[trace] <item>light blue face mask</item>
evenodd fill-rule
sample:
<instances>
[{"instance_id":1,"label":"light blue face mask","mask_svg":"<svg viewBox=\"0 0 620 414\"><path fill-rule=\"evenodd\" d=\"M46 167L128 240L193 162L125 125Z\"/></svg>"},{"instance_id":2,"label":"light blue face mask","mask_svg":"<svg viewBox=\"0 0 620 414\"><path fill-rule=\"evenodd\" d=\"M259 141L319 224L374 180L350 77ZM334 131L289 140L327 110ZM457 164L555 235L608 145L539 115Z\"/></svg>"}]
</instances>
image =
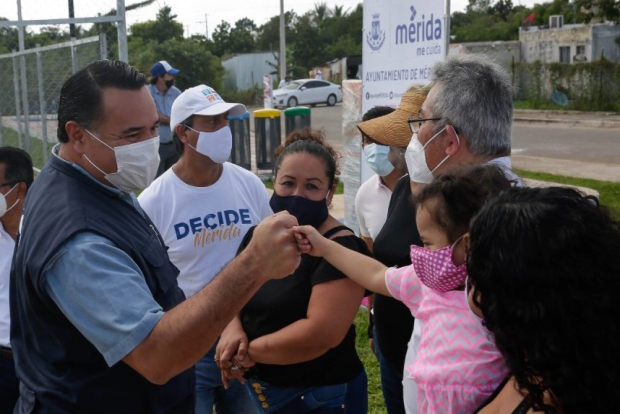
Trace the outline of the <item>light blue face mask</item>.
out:
<instances>
[{"instance_id":1,"label":"light blue face mask","mask_svg":"<svg viewBox=\"0 0 620 414\"><path fill-rule=\"evenodd\" d=\"M366 145L363 150L368 164L373 171L380 176L385 176L389 174L393 171L394 167L388 159L389 147L390 146L380 145L374 143Z\"/></svg>"}]
</instances>

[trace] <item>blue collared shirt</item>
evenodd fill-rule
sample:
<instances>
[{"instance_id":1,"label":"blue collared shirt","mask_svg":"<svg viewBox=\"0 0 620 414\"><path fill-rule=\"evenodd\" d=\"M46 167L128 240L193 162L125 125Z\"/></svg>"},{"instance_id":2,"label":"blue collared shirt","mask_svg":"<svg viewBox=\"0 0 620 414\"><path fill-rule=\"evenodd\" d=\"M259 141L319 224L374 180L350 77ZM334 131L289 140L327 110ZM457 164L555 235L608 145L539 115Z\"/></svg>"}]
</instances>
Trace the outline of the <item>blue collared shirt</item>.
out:
<instances>
[{"instance_id":1,"label":"blue collared shirt","mask_svg":"<svg viewBox=\"0 0 620 414\"><path fill-rule=\"evenodd\" d=\"M178 88L174 86L168 90L165 94L161 94L155 85L151 84L147 86L150 93L153 98L158 112L169 117L170 117L171 113L172 104L181 93L181 92ZM159 131L160 143L168 143L172 141L172 137L170 125L166 125L160 124L158 131Z\"/></svg>"},{"instance_id":2,"label":"blue collared shirt","mask_svg":"<svg viewBox=\"0 0 620 414\"><path fill-rule=\"evenodd\" d=\"M153 297L138 266L127 254L106 238L91 232L81 232L66 240L50 260L44 270L45 290L63 313L71 322L100 352L110 367L122 359L146 338L165 313ZM93 180L96 185L101 185L115 192L144 215L134 194L128 194L99 182L78 165L71 163L72 166ZM53 149L53 156L57 156L58 145Z\"/></svg>"}]
</instances>

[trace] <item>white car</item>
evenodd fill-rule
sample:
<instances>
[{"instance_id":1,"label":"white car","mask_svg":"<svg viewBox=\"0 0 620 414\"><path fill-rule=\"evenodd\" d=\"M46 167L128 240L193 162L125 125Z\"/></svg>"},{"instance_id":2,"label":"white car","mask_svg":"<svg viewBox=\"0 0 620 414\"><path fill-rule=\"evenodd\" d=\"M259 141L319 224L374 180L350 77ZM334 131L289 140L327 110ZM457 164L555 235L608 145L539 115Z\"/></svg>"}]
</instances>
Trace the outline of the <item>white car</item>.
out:
<instances>
[{"instance_id":1,"label":"white car","mask_svg":"<svg viewBox=\"0 0 620 414\"><path fill-rule=\"evenodd\" d=\"M325 104L329 106L333 106L338 102L342 102L342 91L339 85L324 80L308 79L301 79L292 81L281 89L277 89L273 91L273 102L274 108L281 107L294 107L300 105L308 105Z\"/></svg>"}]
</instances>

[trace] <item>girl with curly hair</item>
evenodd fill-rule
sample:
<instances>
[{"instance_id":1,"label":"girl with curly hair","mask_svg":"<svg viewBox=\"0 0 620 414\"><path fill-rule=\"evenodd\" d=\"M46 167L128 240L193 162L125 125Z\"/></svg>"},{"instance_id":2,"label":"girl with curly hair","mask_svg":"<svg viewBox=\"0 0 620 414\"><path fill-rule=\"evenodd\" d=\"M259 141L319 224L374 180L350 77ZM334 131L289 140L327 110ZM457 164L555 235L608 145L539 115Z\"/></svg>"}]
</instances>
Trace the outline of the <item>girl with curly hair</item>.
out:
<instances>
[{"instance_id":1,"label":"girl with curly hair","mask_svg":"<svg viewBox=\"0 0 620 414\"><path fill-rule=\"evenodd\" d=\"M470 306L486 323L512 374L503 387L478 412L482 414L525 413L617 413L620 408L620 302L617 297L620 290L620 227L595 200L569 188L515 188L507 190L483 208L472 223L467 265Z\"/></svg>"},{"instance_id":2,"label":"girl with curly hair","mask_svg":"<svg viewBox=\"0 0 620 414\"><path fill-rule=\"evenodd\" d=\"M489 165L462 168L437 177L416 196L416 224L425 247L411 246L411 265L400 268L389 268L377 261L346 249L325 238L309 226L294 227L300 250L322 257L349 277L369 290L394 297L407 305L416 319L422 322L422 334L415 359L405 361L406 379L402 382L407 413L470 413L492 394L508 372L501 355L491 340L489 333L470 310L464 292L466 275L465 256L470 221L488 199L502 190L510 188L511 183L497 167Z\"/></svg>"}]
</instances>

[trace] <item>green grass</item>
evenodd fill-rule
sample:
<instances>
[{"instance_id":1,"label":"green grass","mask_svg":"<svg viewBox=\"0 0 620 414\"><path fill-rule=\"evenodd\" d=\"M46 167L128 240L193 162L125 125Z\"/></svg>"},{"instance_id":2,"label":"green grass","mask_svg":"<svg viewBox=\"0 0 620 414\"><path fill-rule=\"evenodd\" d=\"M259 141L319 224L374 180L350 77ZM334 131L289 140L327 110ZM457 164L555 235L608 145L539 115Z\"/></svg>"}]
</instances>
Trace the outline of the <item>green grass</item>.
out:
<instances>
[{"instance_id":1,"label":"green grass","mask_svg":"<svg viewBox=\"0 0 620 414\"><path fill-rule=\"evenodd\" d=\"M30 138L30 149L29 153L32 157L33 165L37 168L42 168L44 161L43 150L42 145L42 141L36 138ZM2 132L4 141L3 145L11 146L15 147L19 147L19 141L17 132L13 130L8 128L2 127ZM47 153L48 157L51 153L51 150L55 144L53 143L48 143L48 149Z\"/></svg>"},{"instance_id":2,"label":"green grass","mask_svg":"<svg viewBox=\"0 0 620 414\"><path fill-rule=\"evenodd\" d=\"M599 201L609 209L611 214L616 220L620 220L620 182L611 182L580 178L576 178L559 175L521 170L515 170L516 173L522 177L532 179L551 182L573 186L586 187L596 190L599 194Z\"/></svg>"},{"instance_id":3,"label":"green grass","mask_svg":"<svg viewBox=\"0 0 620 414\"><path fill-rule=\"evenodd\" d=\"M357 352L364 365L368 378L368 403L369 405L368 414L386 414L386 410L382 393L380 386L380 382L379 365L376 357L372 352L369 346L367 333L368 323L368 311L360 307L355 319L355 324L357 333L356 344Z\"/></svg>"}]
</instances>

